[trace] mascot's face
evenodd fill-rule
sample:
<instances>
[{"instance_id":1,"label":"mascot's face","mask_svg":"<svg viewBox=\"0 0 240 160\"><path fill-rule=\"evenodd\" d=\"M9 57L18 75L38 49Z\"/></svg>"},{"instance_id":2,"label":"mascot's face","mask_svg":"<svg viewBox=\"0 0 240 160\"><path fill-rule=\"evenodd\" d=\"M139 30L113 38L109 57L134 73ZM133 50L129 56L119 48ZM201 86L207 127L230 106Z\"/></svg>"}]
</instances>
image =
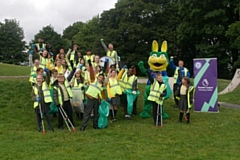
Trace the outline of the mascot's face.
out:
<instances>
[{"instance_id":1,"label":"mascot's face","mask_svg":"<svg viewBox=\"0 0 240 160\"><path fill-rule=\"evenodd\" d=\"M154 71L166 71L167 67L169 63L167 51L167 43L165 40L162 44L161 48L161 52L158 51L159 47L158 48L158 44L156 40L155 39L152 43L152 52L151 52L149 57L148 62L149 65L151 70Z\"/></svg>"},{"instance_id":2,"label":"mascot's face","mask_svg":"<svg viewBox=\"0 0 240 160\"><path fill-rule=\"evenodd\" d=\"M166 52L151 52L149 57L148 62L149 65L151 70L156 71L165 71L167 69L168 63L168 57Z\"/></svg>"}]
</instances>

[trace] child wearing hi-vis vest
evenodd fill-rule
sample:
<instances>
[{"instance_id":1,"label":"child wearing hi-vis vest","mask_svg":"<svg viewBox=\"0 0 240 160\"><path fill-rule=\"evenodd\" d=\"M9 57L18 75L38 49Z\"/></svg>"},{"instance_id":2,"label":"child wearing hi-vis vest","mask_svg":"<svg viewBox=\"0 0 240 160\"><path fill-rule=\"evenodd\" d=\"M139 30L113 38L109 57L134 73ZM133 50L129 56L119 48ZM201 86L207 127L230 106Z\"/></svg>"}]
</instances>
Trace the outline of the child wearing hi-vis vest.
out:
<instances>
[{"instance_id":1,"label":"child wearing hi-vis vest","mask_svg":"<svg viewBox=\"0 0 240 160\"><path fill-rule=\"evenodd\" d=\"M75 73L75 77L73 77L70 84L73 90L75 87L81 89L81 93L82 93L81 95L82 99L82 103L84 103L85 97L85 93L84 89L85 91L84 83L84 79L81 74L82 70L81 72L81 69L77 69ZM83 118L83 113L78 113L76 114L79 119L82 120ZM73 105L75 105L74 102Z\"/></svg>"},{"instance_id":2,"label":"child wearing hi-vis vest","mask_svg":"<svg viewBox=\"0 0 240 160\"><path fill-rule=\"evenodd\" d=\"M53 87L54 85L53 90L54 88L53 93L54 101L56 105L56 106L60 107L61 106L65 112L66 112L67 116L73 125L74 127L73 116L73 112L72 107L70 102L70 98L72 98L72 92L69 84L70 74L67 79L65 79L64 75L60 73L59 75L58 73L57 80L54 82ZM59 108L58 117L58 127L61 131L63 128L63 118ZM74 72L75 70L71 71ZM69 73L71 74L73 73Z\"/></svg>"},{"instance_id":3,"label":"child wearing hi-vis vest","mask_svg":"<svg viewBox=\"0 0 240 160\"><path fill-rule=\"evenodd\" d=\"M185 111L186 114L185 119L187 122L188 125L190 122L190 110L192 106L194 97L194 90L195 92L194 86L192 86L188 77L186 76L181 79L181 84L179 88L176 91L175 95L176 97L179 101L178 107L180 112L179 114L179 118L178 122L181 123Z\"/></svg>"},{"instance_id":4,"label":"child wearing hi-vis vest","mask_svg":"<svg viewBox=\"0 0 240 160\"><path fill-rule=\"evenodd\" d=\"M98 126L98 116L99 118L98 112L100 101L104 98L103 95L103 86L104 78L103 74L99 74L97 78L95 78L95 76L92 65L91 60L88 60L90 76L90 83L88 88L86 92L86 95L88 99L88 102L84 112L84 116L82 125L80 129L80 131L84 131L86 129L91 113L92 109L94 109L93 124L93 128L95 129L99 129Z\"/></svg>"},{"instance_id":5,"label":"child wearing hi-vis vest","mask_svg":"<svg viewBox=\"0 0 240 160\"><path fill-rule=\"evenodd\" d=\"M151 75L150 71L148 71L148 77L151 83L151 85L150 92L148 98L149 101L152 101L153 113L153 115L154 125L159 126L161 125L161 118L159 113L163 111L160 111L160 107L161 106L158 106L163 104L163 100L167 93L166 89L166 85L164 83L162 79L162 75L161 72L157 72L156 74L156 78L153 79Z\"/></svg>"},{"instance_id":6,"label":"child wearing hi-vis vest","mask_svg":"<svg viewBox=\"0 0 240 160\"><path fill-rule=\"evenodd\" d=\"M32 97L34 101L34 106L33 106L35 110L37 123L38 131L39 133L41 130L41 119L42 121L41 114L44 115L45 115L47 123L48 123L49 130L54 131L51 124L49 113L49 106L52 101L48 87L48 86L44 80L42 75L37 75L36 78L36 84L34 84L33 88ZM42 108L39 108L40 107Z\"/></svg>"},{"instance_id":7,"label":"child wearing hi-vis vest","mask_svg":"<svg viewBox=\"0 0 240 160\"><path fill-rule=\"evenodd\" d=\"M117 120L116 118L117 110L117 106L120 105L120 95L122 95L122 91L120 86L119 84L119 80L117 76L117 71L115 70L110 70L107 78L108 84L107 83L107 88L108 98L109 98L111 102L110 109L111 118L111 122L115 122Z\"/></svg>"}]
</instances>

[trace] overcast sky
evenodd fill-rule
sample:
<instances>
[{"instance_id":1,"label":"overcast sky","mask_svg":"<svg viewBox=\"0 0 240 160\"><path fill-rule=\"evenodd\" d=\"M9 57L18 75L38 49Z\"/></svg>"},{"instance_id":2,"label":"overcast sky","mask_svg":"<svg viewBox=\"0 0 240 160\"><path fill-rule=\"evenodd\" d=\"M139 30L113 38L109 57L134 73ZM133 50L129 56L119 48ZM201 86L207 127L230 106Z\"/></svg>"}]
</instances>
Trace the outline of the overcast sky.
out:
<instances>
[{"instance_id":1,"label":"overcast sky","mask_svg":"<svg viewBox=\"0 0 240 160\"><path fill-rule=\"evenodd\" d=\"M25 39L28 42L33 39L35 34L39 32L44 26L51 24L58 33L62 33L65 28L71 24L77 21L81 21L85 22L90 19L94 16L99 15L105 10L109 10L109 9L113 8L117 0L38 0L40 1L32 0L1 0L0 19L1 23L6 19L15 19L20 22L20 26L24 29Z\"/></svg>"}]
</instances>

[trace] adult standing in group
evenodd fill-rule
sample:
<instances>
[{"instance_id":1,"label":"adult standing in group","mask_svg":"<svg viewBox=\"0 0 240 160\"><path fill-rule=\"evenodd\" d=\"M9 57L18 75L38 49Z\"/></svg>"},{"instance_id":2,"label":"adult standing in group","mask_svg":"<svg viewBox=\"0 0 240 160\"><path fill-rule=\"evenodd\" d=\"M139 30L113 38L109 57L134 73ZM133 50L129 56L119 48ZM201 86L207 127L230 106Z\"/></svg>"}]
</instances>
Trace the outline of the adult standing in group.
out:
<instances>
[{"instance_id":1,"label":"adult standing in group","mask_svg":"<svg viewBox=\"0 0 240 160\"><path fill-rule=\"evenodd\" d=\"M170 59L170 66L174 71L174 76L173 91L175 93L178 89L179 86L180 88L181 82L182 77L188 76L186 77L190 78L190 74L189 70L185 67L184 66L184 62L183 60L179 60L178 62L178 66L175 66L173 59L173 56L171 56ZM174 94L175 105L174 107L177 108L179 103L179 101Z\"/></svg>"},{"instance_id":2,"label":"adult standing in group","mask_svg":"<svg viewBox=\"0 0 240 160\"><path fill-rule=\"evenodd\" d=\"M83 60L84 58L85 62L88 62L90 60L92 64L94 61L94 56L95 58L94 53L93 55L90 49L88 49L86 53L87 54L83 56Z\"/></svg>"},{"instance_id":3,"label":"adult standing in group","mask_svg":"<svg viewBox=\"0 0 240 160\"><path fill-rule=\"evenodd\" d=\"M40 52L44 52L42 51L46 49L46 44L44 43L44 39L41 37L38 38L38 43L35 44L35 52L33 58L35 59L39 59L40 57Z\"/></svg>"},{"instance_id":4,"label":"adult standing in group","mask_svg":"<svg viewBox=\"0 0 240 160\"><path fill-rule=\"evenodd\" d=\"M117 51L114 50L114 48L113 44L108 44L108 47L106 46L103 39L100 40L102 45L106 52L106 56L111 57L113 59L114 63L115 65L116 63L116 59L117 61L116 57L117 59Z\"/></svg>"}]
</instances>

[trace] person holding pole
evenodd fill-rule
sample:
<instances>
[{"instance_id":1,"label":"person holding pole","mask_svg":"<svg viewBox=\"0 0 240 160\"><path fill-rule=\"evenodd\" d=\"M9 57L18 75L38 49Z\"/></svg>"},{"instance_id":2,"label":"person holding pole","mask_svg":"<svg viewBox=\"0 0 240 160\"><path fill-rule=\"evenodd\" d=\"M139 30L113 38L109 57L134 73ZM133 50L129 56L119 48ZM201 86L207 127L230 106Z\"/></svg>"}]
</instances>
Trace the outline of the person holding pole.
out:
<instances>
[{"instance_id":1,"label":"person holding pole","mask_svg":"<svg viewBox=\"0 0 240 160\"><path fill-rule=\"evenodd\" d=\"M170 59L170 66L174 71L174 77L173 92L175 93L178 89L181 83L181 81L182 77L186 76L190 78L190 73L188 69L184 67L184 62L183 60L179 60L178 62L178 66L176 66L174 65L173 56L171 56ZM179 100L175 97L177 96L174 96L175 104L174 108L177 108L178 106Z\"/></svg>"},{"instance_id":2,"label":"person holding pole","mask_svg":"<svg viewBox=\"0 0 240 160\"><path fill-rule=\"evenodd\" d=\"M151 83L150 94L149 92L148 100L151 101L152 101L153 113L153 115L154 125L158 126L162 126L162 114L161 116L162 111L162 107L161 107L163 103L164 97L165 97L167 93L166 86L163 81L161 72L156 72L156 78L153 79L151 74L149 70L148 71L148 77Z\"/></svg>"},{"instance_id":3,"label":"person holding pole","mask_svg":"<svg viewBox=\"0 0 240 160\"><path fill-rule=\"evenodd\" d=\"M48 124L49 130L53 132L55 132L54 131L51 124L49 113L49 106L52 101L52 98L51 98L47 83L46 82L45 83L42 75L37 75L36 78L36 82L37 82L33 87L32 97L34 101L34 106L33 106L35 110L37 123L38 128L38 132L42 131L41 130L41 122L42 124L43 133L45 134L45 130L43 120L43 115L45 115L46 120Z\"/></svg>"},{"instance_id":4,"label":"person holding pole","mask_svg":"<svg viewBox=\"0 0 240 160\"><path fill-rule=\"evenodd\" d=\"M178 122L181 123L185 111L186 114L185 119L187 122L188 125L190 122L190 110L192 107L194 96L194 90L195 92L194 86L192 86L188 77L186 76L182 78L180 87L179 88L176 92L175 95L179 101L179 103L178 107L180 112L179 114L179 118Z\"/></svg>"},{"instance_id":5,"label":"person holding pole","mask_svg":"<svg viewBox=\"0 0 240 160\"><path fill-rule=\"evenodd\" d=\"M65 79L64 75L60 73L59 75L58 73L57 79L54 83L53 85L54 87L54 91L53 93L54 97L54 101L56 105L56 106L61 107L63 108L64 112L66 112L67 116L73 125L74 127L73 116L73 112L72 107L70 102L70 98L72 98L72 91L71 91L69 83L67 79ZM61 113L60 112L60 108L59 109L58 124L58 128L62 130L63 128L63 117ZM71 75L73 73L72 71ZM75 73L75 70L74 71Z\"/></svg>"}]
</instances>

